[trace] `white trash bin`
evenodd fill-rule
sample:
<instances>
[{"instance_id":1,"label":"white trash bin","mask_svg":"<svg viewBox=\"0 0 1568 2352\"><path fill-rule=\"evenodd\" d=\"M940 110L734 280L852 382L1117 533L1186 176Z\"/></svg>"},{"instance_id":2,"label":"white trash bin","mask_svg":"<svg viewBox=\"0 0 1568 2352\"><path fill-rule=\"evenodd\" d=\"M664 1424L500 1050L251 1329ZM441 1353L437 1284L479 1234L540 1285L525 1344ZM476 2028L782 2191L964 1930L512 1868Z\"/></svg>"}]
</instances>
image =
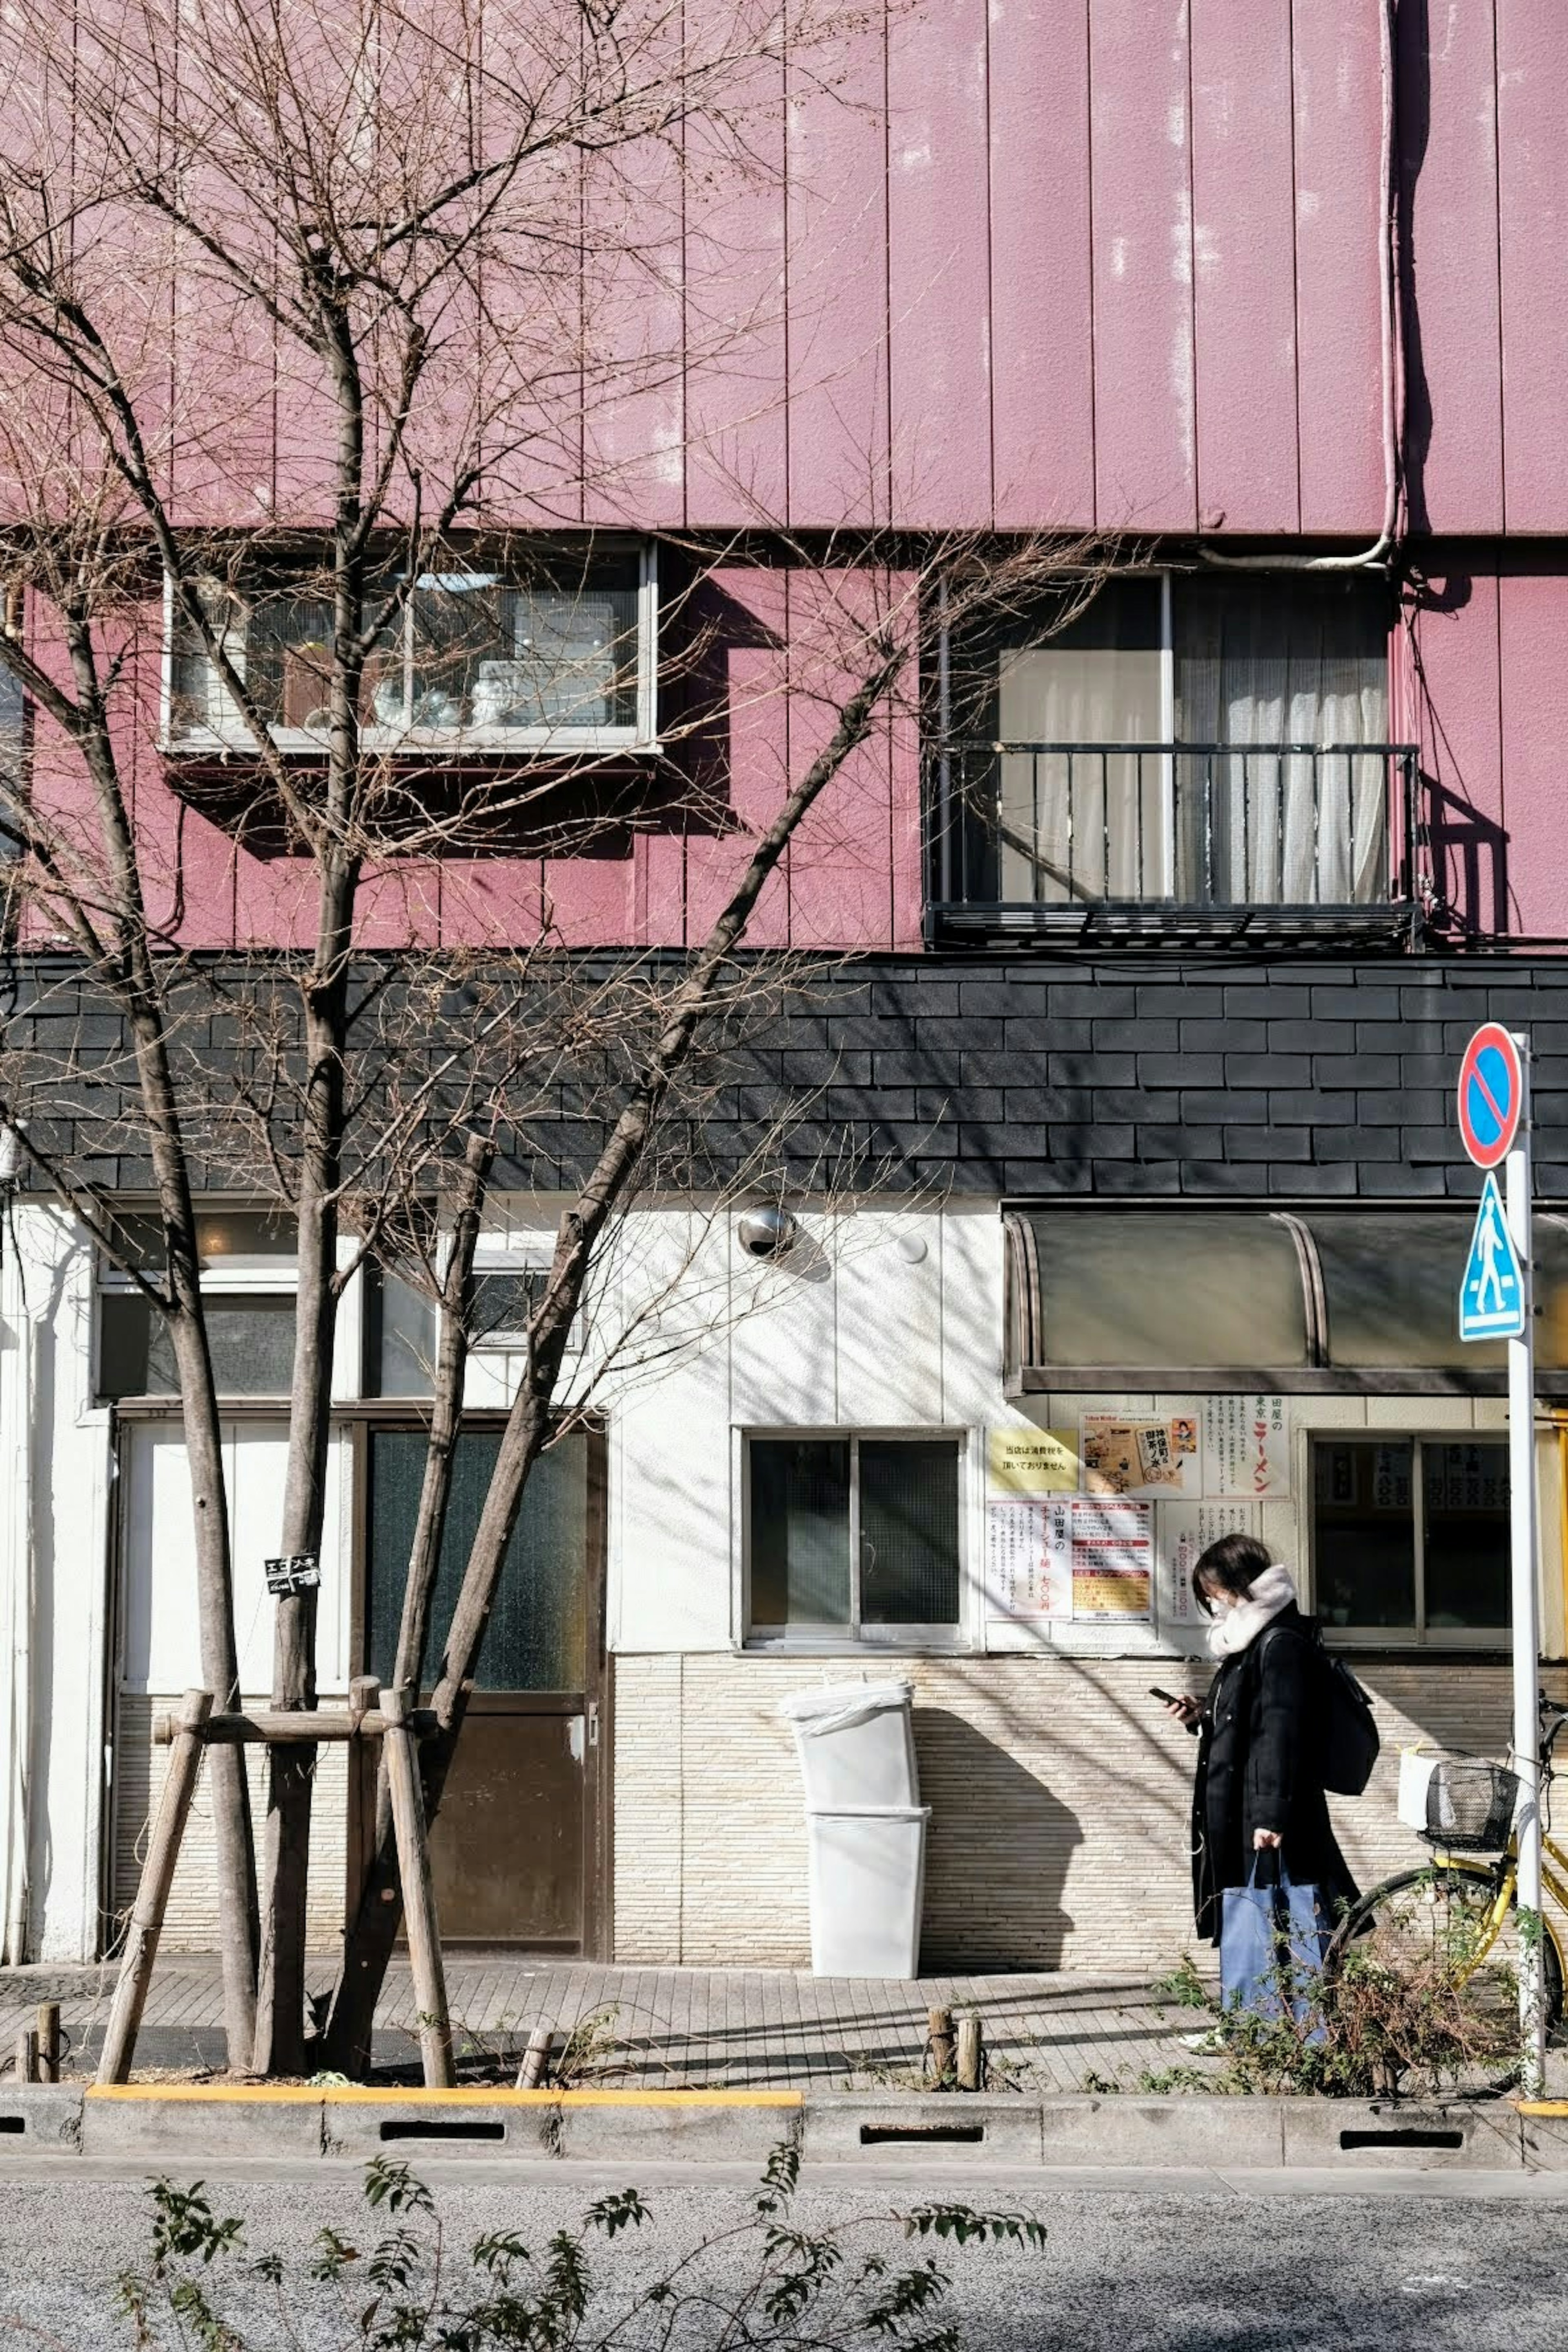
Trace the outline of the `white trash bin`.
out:
<instances>
[{"instance_id":1,"label":"white trash bin","mask_svg":"<svg viewBox=\"0 0 1568 2352\"><path fill-rule=\"evenodd\" d=\"M871 1807L913 1808L920 1803L911 1720L912 1684L904 1679L874 1684L832 1683L783 1698L780 1710L791 1723L801 1765L807 1811Z\"/></svg>"},{"instance_id":2,"label":"white trash bin","mask_svg":"<svg viewBox=\"0 0 1568 2352\"><path fill-rule=\"evenodd\" d=\"M808 1874L813 1969L816 1975L910 1979L918 1975L926 1830L930 1809L914 1805L825 1809L807 1806Z\"/></svg>"}]
</instances>

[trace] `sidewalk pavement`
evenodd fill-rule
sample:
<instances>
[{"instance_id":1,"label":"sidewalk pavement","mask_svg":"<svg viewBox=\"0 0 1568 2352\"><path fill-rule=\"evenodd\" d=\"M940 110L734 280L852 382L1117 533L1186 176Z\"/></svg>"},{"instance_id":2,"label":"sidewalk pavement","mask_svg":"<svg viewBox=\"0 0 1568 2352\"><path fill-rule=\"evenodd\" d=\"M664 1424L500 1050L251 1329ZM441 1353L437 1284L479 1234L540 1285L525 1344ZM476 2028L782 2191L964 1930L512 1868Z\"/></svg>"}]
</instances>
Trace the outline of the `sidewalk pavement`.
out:
<instances>
[{"instance_id":1,"label":"sidewalk pavement","mask_svg":"<svg viewBox=\"0 0 1568 2352\"><path fill-rule=\"evenodd\" d=\"M652 2088L872 2088L918 2079L931 2006L973 2009L981 2014L994 2086L1043 2094L1163 2088L1167 2071L1208 2072L1181 2039L1205 2018L1163 2001L1146 1976L1068 1972L936 1978L913 1982L817 1979L807 1971L609 1967L503 1953L449 1956L447 1982L462 2080L513 2080L531 2031L539 2025L579 2034L583 2081ZM137 2077L225 2067L221 1986L216 1957L171 1954L156 1967L136 2053ZM70 2074L90 2074L107 2019L117 1968L37 1965L0 1971L0 2052L10 2052L41 2000L59 2000ZM406 1967L388 1975L372 2049L376 2076L390 2083L419 2080L415 1996ZM331 1973L323 1964L317 1989L325 1995Z\"/></svg>"}]
</instances>

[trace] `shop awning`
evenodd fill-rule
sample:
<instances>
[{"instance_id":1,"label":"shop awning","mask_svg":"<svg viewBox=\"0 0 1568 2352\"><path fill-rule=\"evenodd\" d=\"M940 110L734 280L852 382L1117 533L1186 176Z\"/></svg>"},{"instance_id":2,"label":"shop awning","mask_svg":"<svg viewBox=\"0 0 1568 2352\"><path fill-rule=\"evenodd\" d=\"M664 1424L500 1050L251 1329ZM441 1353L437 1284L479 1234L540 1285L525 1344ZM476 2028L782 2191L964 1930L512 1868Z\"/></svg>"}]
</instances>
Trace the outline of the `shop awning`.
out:
<instances>
[{"instance_id":1,"label":"shop awning","mask_svg":"<svg viewBox=\"0 0 1568 2352\"><path fill-rule=\"evenodd\" d=\"M1005 1208L1005 1365L1007 1391L1182 1389L1405 1394L1500 1392L1505 1384L1503 1343L1464 1344L1457 1335L1457 1300L1475 1212L1463 1205L1340 1204L1286 1208L1057 1202ZM1568 1217L1538 1210L1535 1221L1538 1388L1568 1396Z\"/></svg>"}]
</instances>

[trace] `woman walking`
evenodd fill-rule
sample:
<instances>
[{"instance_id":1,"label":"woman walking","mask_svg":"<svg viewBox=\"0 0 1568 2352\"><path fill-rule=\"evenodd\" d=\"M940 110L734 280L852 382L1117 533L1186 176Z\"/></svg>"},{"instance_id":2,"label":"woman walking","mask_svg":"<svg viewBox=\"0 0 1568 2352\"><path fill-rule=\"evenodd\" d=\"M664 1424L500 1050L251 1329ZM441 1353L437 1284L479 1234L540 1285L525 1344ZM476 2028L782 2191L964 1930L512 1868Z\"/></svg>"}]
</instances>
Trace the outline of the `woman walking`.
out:
<instances>
[{"instance_id":1,"label":"woman walking","mask_svg":"<svg viewBox=\"0 0 1568 2352\"><path fill-rule=\"evenodd\" d=\"M1205 1698L1184 1697L1166 1710L1199 1736L1192 1821L1194 1907L1198 1934L1219 1942L1224 1890L1247 1885L1259 1853L1274 1848L1283 1873L1298 1886L1314 1885L1331 1921L1359 1895L1331 1827L1321 1770L1325 1734L1322 1666L1311 1622L1300 1612L1291 1573L1254 1538L1231 1533L1208 1547L1195 1565L1192 1584L1198 1607L1212 1619L1207 1645L1219 1664Z\"/></svg>"}]
</instances>

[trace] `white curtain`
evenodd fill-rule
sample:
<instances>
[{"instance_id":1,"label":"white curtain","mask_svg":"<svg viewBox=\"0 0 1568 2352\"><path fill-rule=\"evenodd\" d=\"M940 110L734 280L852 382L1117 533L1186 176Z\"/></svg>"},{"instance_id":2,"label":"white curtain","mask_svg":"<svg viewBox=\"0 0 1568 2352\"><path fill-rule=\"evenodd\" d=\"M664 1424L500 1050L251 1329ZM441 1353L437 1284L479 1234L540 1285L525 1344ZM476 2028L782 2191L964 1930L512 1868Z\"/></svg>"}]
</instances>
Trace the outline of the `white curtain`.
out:
<instances>
[{"instance_id":1,"label":"white curtain","mask_svg":"<svg viewBox=\"0 0 1568 2352\"><path fill-rule=\"evenodd\" d=\"M1177 728L1184 744L1225 747L1212 753L1192 752L1177 761L1178 893L1198 903L1297 906L1372 904L1387 893L1387 762L1382 753L1354 748L1387 742L1386 627L1376 593L1360 583L1259 576L1250 580L1182 580L1174 587ZM1315 757L1283 750L1285 746L1317 747Z\"/></svg>"},{"instance_id":2,"label":"white curtain","mask_svg":"<svg viewBox=\"0 0 1568 2352\"><path fill-rule=\"evenodd\" d=\"M1161 744L1163 738L1159 584L1146 578L1104 590L1072 627L1045 646L1009 647L999 656L997 734L1001 742L1034 746L1116 746L1117 750L1021 750L1001 757L998 809L998 888L1002 902L1058 904L1163 896L1169 856L1166 821L1168 761L1158 750L1143 752L1121 747Z\"/></svg>"}]
</instances>

